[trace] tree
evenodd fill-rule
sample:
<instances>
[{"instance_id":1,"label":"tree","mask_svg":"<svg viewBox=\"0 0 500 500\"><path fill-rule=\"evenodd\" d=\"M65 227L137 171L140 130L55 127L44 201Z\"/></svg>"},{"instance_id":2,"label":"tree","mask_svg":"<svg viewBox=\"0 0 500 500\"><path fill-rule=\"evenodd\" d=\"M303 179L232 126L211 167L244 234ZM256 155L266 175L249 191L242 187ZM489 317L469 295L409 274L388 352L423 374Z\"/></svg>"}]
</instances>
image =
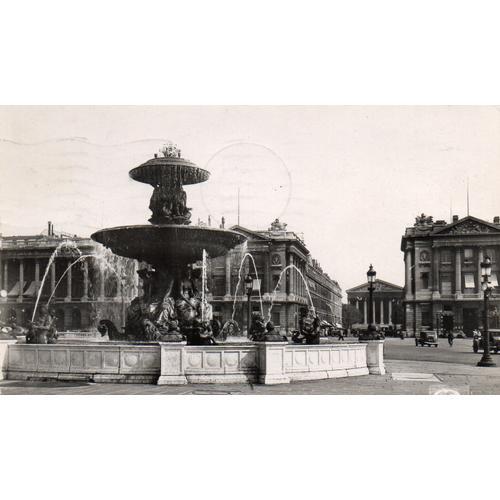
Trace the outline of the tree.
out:
<instances>
[{"instance_id":1,"label":"tree","mask_svg":"<svg viewBox=\"0 0 500 500\"><path fill-rule=\"evenodd\" d=\"M342 304L342 320L344 328L351 328L353 324L362 322L362 315L360 311L356 307L351 304Z\"/></svg>"}]
</instances>

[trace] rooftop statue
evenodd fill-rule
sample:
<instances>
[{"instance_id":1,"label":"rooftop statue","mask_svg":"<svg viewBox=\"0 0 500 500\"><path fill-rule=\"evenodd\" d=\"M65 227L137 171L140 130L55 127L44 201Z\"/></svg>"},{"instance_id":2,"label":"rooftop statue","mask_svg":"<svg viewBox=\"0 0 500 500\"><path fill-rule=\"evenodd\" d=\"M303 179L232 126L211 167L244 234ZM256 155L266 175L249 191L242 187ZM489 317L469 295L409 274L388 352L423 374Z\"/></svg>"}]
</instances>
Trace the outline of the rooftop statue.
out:
<instances>
[{"instance_id":1,"label":"rooftop statue","mask_svg":"<svg viewBox=\"0 0 500 500\"><path fill-rule=\"evenodd\" d=\"M278 218L276 218L271 224L271 225L269 229L271 231L286 231L287 227L287 224L285 223L280 222Z\"/></svg>"},{"instance_id":2,"label":"rooftop statue","mask_svg":"<svg viewBox=\"0 0 500 500\"><path fill-rule=\"evenodd\" d=\"M434 224L433 223L433 217L431 216L426 216L423 212L421 215L416 217L415 220L415 226L430 225Z\"/></svg>"}]
</instances>

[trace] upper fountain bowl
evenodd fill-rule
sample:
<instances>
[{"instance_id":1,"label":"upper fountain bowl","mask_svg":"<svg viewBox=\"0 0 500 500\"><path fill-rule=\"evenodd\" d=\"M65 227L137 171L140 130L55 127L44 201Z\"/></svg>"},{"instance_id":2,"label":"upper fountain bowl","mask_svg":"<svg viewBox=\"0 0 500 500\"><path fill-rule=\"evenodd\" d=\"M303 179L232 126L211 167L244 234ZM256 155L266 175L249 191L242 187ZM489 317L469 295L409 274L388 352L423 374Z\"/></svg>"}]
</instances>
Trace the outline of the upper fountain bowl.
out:
<instances>
[{"instance_id":1,"label":"upper fountain bowl","mask_svg":"<svg viewBox=\"0 0 500 500\"><path fill-rule=\"evenodd\" d=\"M101 230L91 235L92 239L111 249L114 253L123 257L132 258L152 264L162 262L191 263L202 259L203 248L207 251L208 255L212 258L224 255L231 249L245 241L246 237L240 233L230 230L207 227L180 225L157 225L153 224L115 227Z\"/></svg>"},{"instance_id":2,"label":"upper fountain bowl","mask_svg":"<svg viewBox=\"0 0 500 500\"><path fill-rule=\"evenodd\" d=\"M166 175L172 178L178 178L182 185L196 184L207 180L210 174L208 171L198 167L190 161L183 158L170 156L164 157L156 157L151 159L130 171L129 176L134 180L155 186L160 184L162 177Z\"/></svg>"}]
</instances>

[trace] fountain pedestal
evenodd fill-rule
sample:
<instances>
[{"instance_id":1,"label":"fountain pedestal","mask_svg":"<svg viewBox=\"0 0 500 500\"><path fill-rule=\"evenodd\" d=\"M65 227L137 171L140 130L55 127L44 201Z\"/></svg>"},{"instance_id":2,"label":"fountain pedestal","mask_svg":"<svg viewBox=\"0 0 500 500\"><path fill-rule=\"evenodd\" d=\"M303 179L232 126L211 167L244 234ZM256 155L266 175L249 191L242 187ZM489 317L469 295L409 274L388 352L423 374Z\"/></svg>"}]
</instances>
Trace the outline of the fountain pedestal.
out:
<instances>
[{"instance_id":1,"label":"fountain pedestal","mask_svg":"<svg viewBox=\"0 0 500 500\"><path fill-rule=\"evenodd\" d=\"M259 383L270 385L277 384L282 384L289 383L290 379L288 375L286 375L285 356L286 348L288 344L287 342L256 342L259 349Z\"/></svg>"},{"instance_id":2,"label":"fountain pedestal","mask_svg":"<svg viewBox=\"0 0 500 500\"><path fill-rule=\"evenodd\" d=\"M17 340L15 339L0 339L0 381L6 378L7 367L8 365L8 346L16 344Z\"/></svg>"},{"instance_id":3,"label":"fountain pedestal","mask_svg":"<svg viewBox=\"0 0 500 500\"><path fill-rule=\"evenodd\" d=\"M380 375L384 375L386 372L383 357L383 352L384 340L360 340L360 343L366 344L366 350L367 366L370 374Z\"/></svg>"},{"instance_id":4,"label":"fountain pedestal","mask_svg":"<svg viewBox=\"0 0 500 500\"><path fill-rule=\"evenodd\" d=\"M184 358L183 353L186 342L166 343L160 342L161 354L161 370L157 385L183 385L188 383L184 372Z\"/></svg>"}]
</instances>

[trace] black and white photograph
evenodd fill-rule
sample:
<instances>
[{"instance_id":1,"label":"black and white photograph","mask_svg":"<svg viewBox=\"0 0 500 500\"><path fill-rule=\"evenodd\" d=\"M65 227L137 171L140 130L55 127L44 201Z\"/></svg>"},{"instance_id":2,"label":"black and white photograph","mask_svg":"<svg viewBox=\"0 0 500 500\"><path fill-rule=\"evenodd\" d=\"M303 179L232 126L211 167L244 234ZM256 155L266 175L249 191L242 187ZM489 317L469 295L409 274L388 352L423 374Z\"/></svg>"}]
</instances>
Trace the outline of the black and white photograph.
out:
<instances>
[{"instance_id":1,"label":"black and white photograph","mask_svg":"<svg viewBox=\"0 0 500 500\"><path fill-rule=\"evenodd\" d=\"M198 0L89 0L82 2L17 0L3 2L0 17L0 459L2 497L60 500L183 498L256 500L450 498L454 500L494 496L497 457L495 436L500 390L500 133L499 9L495 1L303 0L206 1Z\"/></svg>"},{"instance_id":2,"label":"black and white photograph","mask_svg":"<svg viewBox=\"0 0 500 500\"><path fill-rule=\"evenodd\" d=\"M500 108L483 106L25 106L1 108L2 217L0 314L2 330L2 394L189 394L219 392L242 394L500 394L500 368L495 361L500 348L500 208L495 178L499 163Z\"/></svg>"}]
</instances>

